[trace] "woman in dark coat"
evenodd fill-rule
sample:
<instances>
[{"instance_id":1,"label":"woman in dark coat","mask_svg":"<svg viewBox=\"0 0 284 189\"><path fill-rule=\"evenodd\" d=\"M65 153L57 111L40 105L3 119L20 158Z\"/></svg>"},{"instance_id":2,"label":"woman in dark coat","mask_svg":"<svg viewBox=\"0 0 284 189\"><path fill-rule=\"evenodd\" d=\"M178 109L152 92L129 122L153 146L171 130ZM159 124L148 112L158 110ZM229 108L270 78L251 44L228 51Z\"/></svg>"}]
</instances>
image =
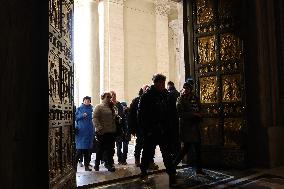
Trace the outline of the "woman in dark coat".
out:
<instances>
[{"instance_id":1,"label":"woman in dark coat","mask_svg":"<svg viewBox=\"0 0 284 189\"><path fill-rule=\"evenodd\" d=\"M206 174L202 171L201 164L201 137L200 130L199 126L202 119L202 116L200 112L200 102L198 97L192 92L193 86L193 82L191 79L186 81L183 86L183 90L180 97L177 100L177 111L179 119L180 134L180 138L184 145L181 150L178 154L174 162L177 166L184 156L186 154L192 149L191 157L195 157L194 162L196 169L196 174Z\"/></svg>"},{"instance_id":2,"label":"woman in dark coat","mask_svg":"<svg viewBox=\"0 0 284 189\"><path fill-rule=\"evenodd\" d=\"M94 139L93 130L93 125L92 118L93 106L89 103L91 103L91 97L87 96L83 98L83 102L80 107L77 108L75 115L76 122L75 127L75 131L76 153L76 167L79 160L80 156L84 155L84 159L85 171L92 171L89 167L91 158L90 150L92 149L93 145L93 137Z\"/></svg>"}]
</instances>

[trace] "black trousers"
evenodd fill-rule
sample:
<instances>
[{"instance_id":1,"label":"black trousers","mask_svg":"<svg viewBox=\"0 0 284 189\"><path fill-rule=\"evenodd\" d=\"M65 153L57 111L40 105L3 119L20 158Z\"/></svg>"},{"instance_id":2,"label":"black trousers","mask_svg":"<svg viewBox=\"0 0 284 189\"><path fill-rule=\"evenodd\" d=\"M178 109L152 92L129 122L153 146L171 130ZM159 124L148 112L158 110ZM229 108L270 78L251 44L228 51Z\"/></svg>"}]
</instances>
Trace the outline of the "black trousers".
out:
<instances>
[{"instance_id":1,"label":"black trousers","mask_svg":"<svg viewBox=\"0 0 284 189\"><path fill-rule=\"evenodd\" d=\"M89 165L91 160L91 156L90 149L77 149L76 152L76 165L77 167L77 163L80 161L81 163L83 160L83 156L84 158L84 165L87 166Z\"/></svg>"},{"instance_id":2,"label":"black trousers","mask_svg":"<svg viewBox=\"0 0 284 189\"><path fill-rule=\"evenodd\" d=\"M126 162L128 150L128 146L129 142L128 141L118 140L117 139L116 144L117 150L118 162L122 163Z\"/></svg>"},{"instance_id":3,"label":"black trousers","mask_svg":"<svg viewBox=\"0 0 284 189\"><path fill-rule=\"evenodd\" d=\"M97 148L98 147L96 155L96 159L95 161L96 165L99 165L101 160L105 161L105 164L108 165L113 165L114 163L113 157L115 152L115 134L113 133L108 133L101 135L97 135L98 144Z\"/></svg>"},{"instance_id":4,"label":"black trousers","mask_svg":"<svg viewBox=\"0 0 284 189\"><path fill-rule=\"evenodd\" d=\"M136 144L135 146L134 155L135 159L140 159L141 154L143 147L143 140L144 142L142 135L137 133L136 138L137 136L136 140ZM150 163L154 163L155 149L157 147L153 147L152 150L152 157L150 161Z\"/></svg>"},{"instance_id":5,"label":"black trousers","mask_svg":"<svg viewBox=\"0 0 284 189\"><path fill-rule=\"evenodd\" d=\"M143 148L143 139L142 135L137 133L136 138L137 136L136 141L135 149L134 153L134 157L140 159L141 152Z\"/></svg>"},{"instance_id":6,"label":"black trousers","mask_svg":"<svg viewBox=\"0 0 284 189\"><path fill-rule=\"evenodd\" d=\"M183 147L182 147L180 152L178 154L174 161L175 166L177 166L186 154L189 153L191 159L194 167L198 170L200 170L202 168L201 161L201 143L199 142L185 142Z\"/></svg>"},{"instance_id":7,"label":"black trousers","mask_svg":"<svg viewBox=\"0 0 284 189\"><path fill-rule=\"evenodd\" d=\"M170 175L177 173L175 167L173 163L173 159L170 153L171 152L169 142L167 141L167 137L163 136L156 135L152 135L150 136L144 137L144 141L143 148L141 163L140 168L142 174L146 174L149 167L149 165L153 159L153 150L154 152L157 144L158 146L159 144L162 155L164 164L166 168L166 172Z\"/></svg>"}]
</instances>

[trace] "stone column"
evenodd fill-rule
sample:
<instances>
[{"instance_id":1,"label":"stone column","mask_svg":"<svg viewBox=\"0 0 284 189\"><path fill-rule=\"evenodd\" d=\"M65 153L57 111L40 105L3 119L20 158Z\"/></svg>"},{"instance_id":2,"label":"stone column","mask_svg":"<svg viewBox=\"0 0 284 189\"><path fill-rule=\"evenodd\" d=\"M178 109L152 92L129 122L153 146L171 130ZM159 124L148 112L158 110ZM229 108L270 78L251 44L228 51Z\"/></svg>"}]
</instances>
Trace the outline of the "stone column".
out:
<instances>
[{"instance_id":1,"label":"stone column","mask_svg":"<svg viewBox=\"0 0 284 189\"><path fill-rule=\"evenodd\" d=\"M98 29L99 25L98 10L98 0L79 0L75 2L74 18L75 26L74 38L75 72L75 105L77 106L81 104L83 97L88 95L92 97L92 104L98 104L99 102L100 71L99 50L99 42Z\"/></svg>"},{"instance_id":2,"label":"stone column","mask_svg":"<svg viewBox=\"0 0 284 189\"><path fill-rule=\"evenodd\" d=\"M169 23L169 27L170 27L174 34L175 51L176 63L175 65L177 69L176 70L176 74L177 78L176 79L177 83L175 84L177 89L181 89L183 85L185 77L184 58L184 44L183 25L183 21L182 4L180 3L176 3L177 8L178 12L178 18L179 19L173 20Z\"/></svg>"},{"instance_id":3,"label":"stone column","mask_svg":"<svg viewBox=\"0 0 284 189\"><path fill-rule=\"evenodd\" d=\"M156 44L157 64L157 72L160 73L164 74L167 78L168 80L169 76L169 49L168 40L168 14L170 10L169 0L155 0L154 3L155 7L156 21Z\"/></svg>"},{"instance_id":4,"label":"stone column","mask_svg":"<svg viewBox=\"0 0 284 189\"><path fill-rule=\"evenodd\" d=\"M125 93L124 87L125 89L124 78L125 69L124 60L124 38L123 15L123 5L125 0L106 0L105 3L105 38L105 58L104 65L105 63L104 69L105 77L104 75L105 83L104 81L105 90L112 90L116 91L117 95L117 99L121 101L124 100L125 96L124 91Z\"/></svg>"}]
</instances>

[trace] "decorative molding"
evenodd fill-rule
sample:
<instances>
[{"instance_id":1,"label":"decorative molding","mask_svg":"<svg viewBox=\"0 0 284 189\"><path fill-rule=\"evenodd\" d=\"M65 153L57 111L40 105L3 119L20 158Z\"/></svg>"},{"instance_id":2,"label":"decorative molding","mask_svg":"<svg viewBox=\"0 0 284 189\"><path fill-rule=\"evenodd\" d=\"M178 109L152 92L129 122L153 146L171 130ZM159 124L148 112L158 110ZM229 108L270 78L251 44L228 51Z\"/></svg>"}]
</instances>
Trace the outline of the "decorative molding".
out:
<instances>
[{"instance_id":1,"label":"decorative molding","mask_svg":"<svg viewBox=\"0 0 284 189\"><path fill-rule=\"evenodd\" d=\"M100 0L74 0L74 3L77 4L82 4L88 2L99 3Z\"/></svg>"},{"instance_id":2,"label":"decorative molding","mask_svg":"<svg viewBox=\"0 0 284 189\"><path fill-rule=\"evenodd\" d=\"M180 3L181 2L177 2L170 0L169 1L170 10L171 9L177 9L177 8Z\"/></svg>"},{"instance_id":3,"label":"decorative molding","mask_svg":"<svg viewBox=\"0 0 284 189\"><path fill-rule=\"evenodd\" d=\"M111 3L122 5L124 4L125 1L126 3L126 0L107 0Z\"/></svg>"},{"instance_id":4,"label":"decorative molding","mask_svg":"<svg viewBox=\"0 0 284 189\"><path fill-rule=\"evenodd\" d=\"M173 31L174 42L175 50L175 64L177 68L178 68L176 73L178 77L178 81L180 81L180 82L176 84L178 88L182 88L182 87L184 80L184 46L183 42L184 38L183 33L183 24L182 20L178 19L174 19L176 20L172 20L169 24L169 28Z\"/></svg>"},{"instance_id":5,"label":"decorative molding","mask_svg":"<svg viewBox=\"0 0 284 189\"><path fill-rule=\"evenodd\" d=\"M169 0L154 0L155 10L156 15L167 16L169 14L171 6L170 5Z\"/></svg>"}]
</instances>

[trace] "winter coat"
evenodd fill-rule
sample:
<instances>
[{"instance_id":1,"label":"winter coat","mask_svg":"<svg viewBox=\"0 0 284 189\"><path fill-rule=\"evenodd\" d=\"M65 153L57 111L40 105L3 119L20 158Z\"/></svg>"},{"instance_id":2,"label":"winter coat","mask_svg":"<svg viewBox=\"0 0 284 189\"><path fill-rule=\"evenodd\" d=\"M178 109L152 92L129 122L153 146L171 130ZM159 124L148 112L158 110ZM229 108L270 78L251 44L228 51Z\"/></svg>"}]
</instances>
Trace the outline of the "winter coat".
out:
<instances>
[{"instance_id":1,"label":"winter coat","mask_svg":"<svg viewBox=\"0 0 284 189\"><path fill-rule=\"evenodd\" d=\"M180 93L174 88L173 88L167 92L169 92L169 100L171 120L170 124L171 128L171 132L174 140L175 140L174 142L179 139L179 118L178 118L176 105L177 99L180 95Z\"/></svg>"},{"instance_id":2,"label":"winter coat","mask_svg":"<svg viewBox=\"0 0 284 189\"><path fill-rule=\"evenodd\" d=\"M130 105L128 119L129 132L132 134L142 135L141 134L141 132L139 128L138 127L137 113L139 101L140 100L140 96L135 98L134 98L131 103Z\"/></svg>"},{"instance_id":3,"label":"winter coat","mask_svg":"<svg viewBox=\"0 0 284 189\"><path fill-rule=\"evenodd\" d=\"M92 115L93 109L92 105L87 106L83 104L81 106L77 108L75 115L76 122L75 123L75 135L76 149L89 149L93 148L93 140L94 136L92 119ZM83 113L87 113L87 117L83 117Z\"/></svg>"},{"instance_id":4,"label":"winter coat","mask_svg":"<svg viewBox=\"0 0 284 189\"><path fill-rule=\"evenodd\" d=\"M200 111L200 105L199 98L197 98L194 94L190 94L188 95L184 95L180 96L177 100L177 110L179 118L180 138L182 142L201 142L200 128L199 127L201 119L193 114L195 113L199 113Z\"/></svg>"},{"instance_id":5,"label":"winter coat","mask_svg":"<svg viewBox=\"0 0 284 189\"><path fill-rule=\"evenodd\" d=\"M110 109L109 105L105 103L101 103L95 107L93 114L93 122L95 126L96 130L96 132L100 132L101 134L110 133L115 133L116 131L115 119L115 115L113 114L111 109Z\"/></svg>"},{"instance_id":6,"label":"winter coat","mask_svg":"<svg viewBox=\"0 0 284 189\"><path fill-rule=\"evenodd\" d=\"M170 133L170 115L169 106L170 108L169 101L169 95L167 89L162 92L157 91L153 84L148 91L142 95L138 106L138 120L139 126L141 129L143 137L144 136L152 136L150 135L158 136L164 138L168 137Z\"/></svg>"},{"instance_id":7,"label":"winter coat","mask_svg":"<svg viewBox=\"0 0 284 189\"><path fill-rule=\"evenodd\" d=\"M117 125L116 129L117 127L116 136L116 141L118 141L118 142L123 140L123 135L124 135L123 131L127 129L126 126L126 122L125 118L123 105L118 101L117 101L115 105L114 103L114 107L115 111L119 117L120 120L118 121L117 119L116 125L117 123L116 127Z\"/></svg>"}]
</instances>

